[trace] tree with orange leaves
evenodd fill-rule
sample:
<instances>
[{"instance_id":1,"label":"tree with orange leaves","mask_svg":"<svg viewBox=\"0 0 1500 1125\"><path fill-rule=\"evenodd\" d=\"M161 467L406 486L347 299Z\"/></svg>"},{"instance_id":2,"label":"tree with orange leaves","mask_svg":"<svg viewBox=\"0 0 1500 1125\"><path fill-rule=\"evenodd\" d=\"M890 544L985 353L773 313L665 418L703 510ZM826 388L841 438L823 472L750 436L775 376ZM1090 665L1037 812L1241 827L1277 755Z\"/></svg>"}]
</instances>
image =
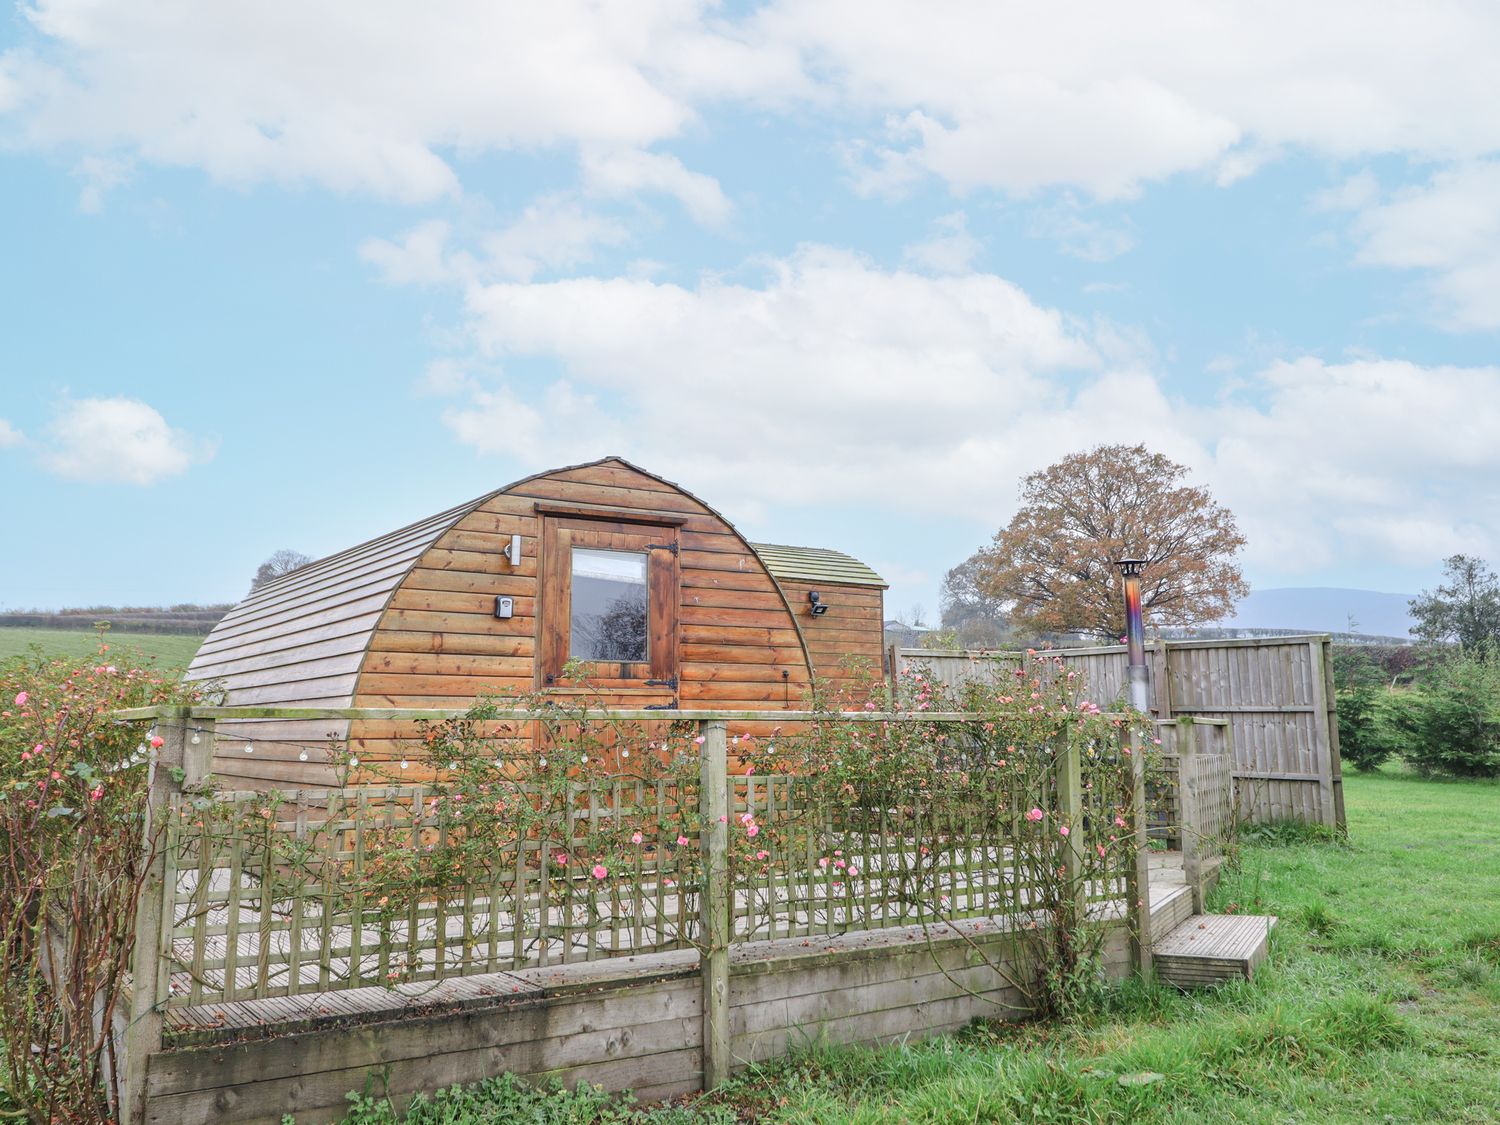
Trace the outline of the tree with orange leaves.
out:
<instances>
[{"instance_id":1,"label":"tree with orange leaves","mask_svg":"<svg viewBox=\"0 0 1500 1125\"><path fill-rule=\"evenodd\" d=\"M1045 632L1080 633L1117 641L1125 631L1122 581L1114 562L1123 558L1143 558L1142 603L1148 626L1186 626L1223 619L1249 590L1235 558L1245 542L1230 511L1213 501L1206 489L1184 483L1188 469L1142 446L1106 445L1069 456L1024 478L1021 490L1022 507L989 547L977 553L980 586L1009 607L1012 624Z\"/></svg>"}]
</instances>

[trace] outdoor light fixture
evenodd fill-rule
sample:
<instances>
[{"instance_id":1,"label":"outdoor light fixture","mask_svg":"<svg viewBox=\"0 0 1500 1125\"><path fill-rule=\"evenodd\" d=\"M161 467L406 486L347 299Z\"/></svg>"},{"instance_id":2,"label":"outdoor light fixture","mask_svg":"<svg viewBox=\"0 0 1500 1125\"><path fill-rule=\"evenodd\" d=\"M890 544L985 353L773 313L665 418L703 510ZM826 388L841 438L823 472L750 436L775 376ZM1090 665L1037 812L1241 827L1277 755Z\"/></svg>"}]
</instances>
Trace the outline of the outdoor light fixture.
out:
<instances>
[{"instance_id":1,"label":"outdoor light fixture","mask_svg":"<svg viewBox=\"0 0 1500 1125\"><path fill-rule=\"evenodd\" d=\"M1144 650L1144 635L1139 577L1146 564L1144 559L1121 559L1116 563L1123 577L1126 608L1126 641L1128 649L1128 662L1127 673L1131 707L1142 712L1149 710L1149 682Z\"/></svg>"},{"instance_id":2,"label":"outdoor light fixture","mask_svg":"<svg viewBox=\"0 0 1500 1125\"><path fill-rule=\"evenodd\" d=\"M821 600L821 594L817 591L810 591L808 595L808 600L810 604L810 613L814 616L820 616L824 614L828 611L829 606Z\"/></svg>"},{"instance_id":3,"label":"outdoor light fixture","mask_svg":"<svg viewBox=\"0 0 1500 1125\"><path fill-rule=\"evenodd\" d=\"M502 553L508 560L511 566L518 566L521 561L521 536L517 534L512 534L508 545Z\"/></svg>"}]
</instances>

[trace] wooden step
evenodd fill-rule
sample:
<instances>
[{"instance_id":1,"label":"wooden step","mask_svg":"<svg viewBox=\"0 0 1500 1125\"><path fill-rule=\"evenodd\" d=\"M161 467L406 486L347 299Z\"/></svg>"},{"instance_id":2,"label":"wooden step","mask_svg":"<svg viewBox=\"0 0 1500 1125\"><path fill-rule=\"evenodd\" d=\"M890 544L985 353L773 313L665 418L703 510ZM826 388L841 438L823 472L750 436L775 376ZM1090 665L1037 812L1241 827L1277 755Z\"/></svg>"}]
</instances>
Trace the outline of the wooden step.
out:
<instances>
[{"instance_id":1,"label":"wooden step","mask_svg":"<svg viewBox=\"0 0 1500 1125\"><path fill-rule=\"evenodd\" d=\"M1160 978L1181 988L1213 986L1234 979L1250 979L1256 967L1266 958L1269 932L1278 920L1272 915L1221 915L1193 914L1154 943L1153 964Z\"/></svg>"}]
</instances>

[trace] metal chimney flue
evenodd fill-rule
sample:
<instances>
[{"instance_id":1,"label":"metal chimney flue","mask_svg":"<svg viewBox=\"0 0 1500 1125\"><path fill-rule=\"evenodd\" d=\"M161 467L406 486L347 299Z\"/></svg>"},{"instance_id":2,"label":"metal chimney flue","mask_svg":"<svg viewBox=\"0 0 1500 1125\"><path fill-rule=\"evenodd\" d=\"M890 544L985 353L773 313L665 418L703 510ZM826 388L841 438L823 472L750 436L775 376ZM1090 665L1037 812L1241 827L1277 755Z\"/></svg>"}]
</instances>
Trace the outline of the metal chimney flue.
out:
<instances>
[{"instance_id":1,"label":"metal chimney flue","mask_svg":"<svg viewBox=\"0 0 1500 1125\"><path fill-rule=\"evenodd\" d=\"M1122 559L1116 563L1123 577L1126 612L1126 641L1128 649L1127 679L1130 705L1142 713L1148 712L1150 703L1149 670L1146 662L1140 584L1140 575L1147 561L1142 559Z\"/></svg>"}]
</instances>

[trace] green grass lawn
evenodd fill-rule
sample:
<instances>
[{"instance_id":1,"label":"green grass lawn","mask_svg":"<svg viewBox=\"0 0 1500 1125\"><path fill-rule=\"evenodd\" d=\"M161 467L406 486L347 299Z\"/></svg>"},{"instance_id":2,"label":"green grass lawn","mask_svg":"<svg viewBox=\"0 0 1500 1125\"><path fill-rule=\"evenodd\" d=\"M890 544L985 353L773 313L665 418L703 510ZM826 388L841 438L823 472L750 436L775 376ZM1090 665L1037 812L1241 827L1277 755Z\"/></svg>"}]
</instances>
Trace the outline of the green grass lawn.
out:
<instances>
[{"instance_id":1,"label":"green grass lawn","mask_svg":"<svg viewBox=\"0 0 1500 1125\"><path fill-rule=\"evenodd\" d=\"M1211 909L1274 913L1281 918L1272 958L1252 982L1188 996L1162 987L1126 986L1095 1017L1070 1025L1016 1025L974 1029L962 1036L878 1050L812 1050L686 1106L630 1109L586 1093L538 1095L503 1079L417 1108L411 1122L776 1122L819 1123L1125 1122L1162 1123L1243 1122L1500 1122L1500 785L1436 782L1392 771L1347 779L1348 843L1317 843L1296 832L1269 833L1243 847L1240 862L1216 890ZM392 1120L383 1104L366 1102L349 1121Z\"/></svg>"},{"instance_id":2,"label":"green grass lawn","mask_svg":"<svg viewBox=\"0 0 1500 1125\"><path fill-rule=\"evenodd\" d=\"M86 657L98 652L99 638L93 631L10 627L0 627L0 660L29 653L34 646L38 647L48 656ZM162 668L185 668L203 641L203 636L115 632L106 633L106 642L114 652L129 649L156 661Z\"/></svg>"}]
</instances>

